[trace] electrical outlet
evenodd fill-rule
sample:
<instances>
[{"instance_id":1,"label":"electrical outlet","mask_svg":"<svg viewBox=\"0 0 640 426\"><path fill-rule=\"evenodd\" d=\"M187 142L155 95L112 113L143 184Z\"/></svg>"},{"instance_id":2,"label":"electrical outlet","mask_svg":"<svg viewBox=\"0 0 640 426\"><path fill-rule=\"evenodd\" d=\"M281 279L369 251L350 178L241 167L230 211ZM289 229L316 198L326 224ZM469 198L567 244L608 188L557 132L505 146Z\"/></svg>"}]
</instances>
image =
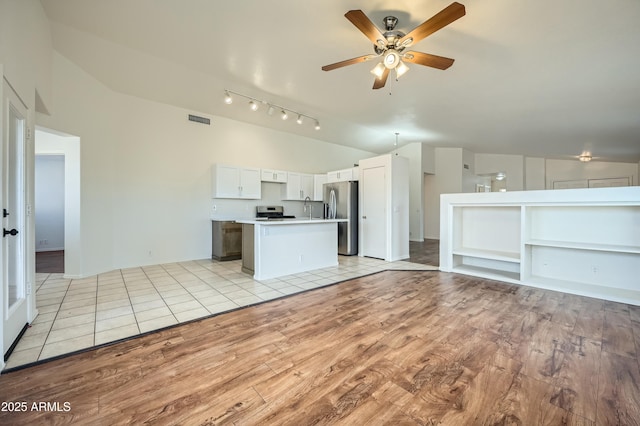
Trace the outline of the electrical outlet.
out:
<instances>
[{"instance_id":1,"label":"electrical outlet","mask_svg":"<svg viewBox=\"0 0 640 426\"><path fill-rule=\"evenodd\" d=\"M217 205L213 205L213 208L212 209L214 212L217 211Z\"/></svg>"}]
</instances>

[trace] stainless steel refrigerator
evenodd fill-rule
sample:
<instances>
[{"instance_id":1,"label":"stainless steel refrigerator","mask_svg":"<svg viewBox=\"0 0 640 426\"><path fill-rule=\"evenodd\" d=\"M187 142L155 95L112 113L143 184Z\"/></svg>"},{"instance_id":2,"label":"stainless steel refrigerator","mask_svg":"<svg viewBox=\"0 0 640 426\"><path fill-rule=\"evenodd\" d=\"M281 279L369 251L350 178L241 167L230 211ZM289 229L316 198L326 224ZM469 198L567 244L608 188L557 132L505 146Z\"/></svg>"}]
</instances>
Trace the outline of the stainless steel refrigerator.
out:
<instances>
[{"instance_id":1,"label":"stainless steel refrigerator","mask_svg":"<svg viewBox=\"0 0 640 426\"><path fill-rule=\"evenodd\" d=\"M358 255L358 181L348 181L343 182L327 183L323 185L323 201L327 206L327 218L347 219L347 221L338 223L338 254L347 255Z\"/></svg>"}]
</instances>

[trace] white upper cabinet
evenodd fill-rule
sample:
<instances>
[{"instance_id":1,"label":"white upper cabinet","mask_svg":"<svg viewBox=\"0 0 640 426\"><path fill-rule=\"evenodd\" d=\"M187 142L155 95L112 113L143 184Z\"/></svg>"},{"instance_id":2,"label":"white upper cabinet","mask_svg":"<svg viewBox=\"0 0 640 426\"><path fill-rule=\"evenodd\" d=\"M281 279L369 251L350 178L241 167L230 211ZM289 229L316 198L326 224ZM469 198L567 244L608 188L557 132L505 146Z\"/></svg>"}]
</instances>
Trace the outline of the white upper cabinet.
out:
<instances>
[{"instance_id":1,"label":"white upper cabinet","mask_svg":"<svg viewBox=\"0 0 640 426\"><path fill-rule=\"evenodd\" d=\"M261 169L261 180L265 182L287 183L287 173L286 171L267 169Z\"/></svg>"},{"instance_id":2,"label":"white upper cabinet","mask_svg":"<svg viewBox=\"0 0 640 426\"><path fill-rule=\"evenodd\" d=\"M327 173L327 180L329 183L345 181L355 181L359 180L359 167L354 167L350 168L336 171L332 171Z\"/></svg>"},{"instance_id":3,"label":"white upper cabinet","mask_svg":"<svg viewBox=\"0 0 640 426\"><path fill-rule=\"evenodd\" d=\"M282 190L282 200L305 200L306 196L313 200L314 194L314 175L301 173L289 172L287 174L287 181Z\"/></svg>"},{"instance_id":4,"label":"white upper cabinet","mask_svg":"<svg viewBox=\"0 0 640 426\"><path fill-rule=\"evenodd\" d=\"M311 197L313 201L323 201L323 187L324 183L327 183L327 174L314 174L314 190L313 197Z\"/></svg>"},{"instance_id":5,"label":"white upper cabinet","mask_svg":"<svg viewBox=\"0 0 640 426\"><path fill-rule=\"evenodd\" d=\"M257 168L239 167L220 164L214 164L212 171L212 198L219 198L254 199L261 199L261 170Z\"/></svg>"}]
</instances>

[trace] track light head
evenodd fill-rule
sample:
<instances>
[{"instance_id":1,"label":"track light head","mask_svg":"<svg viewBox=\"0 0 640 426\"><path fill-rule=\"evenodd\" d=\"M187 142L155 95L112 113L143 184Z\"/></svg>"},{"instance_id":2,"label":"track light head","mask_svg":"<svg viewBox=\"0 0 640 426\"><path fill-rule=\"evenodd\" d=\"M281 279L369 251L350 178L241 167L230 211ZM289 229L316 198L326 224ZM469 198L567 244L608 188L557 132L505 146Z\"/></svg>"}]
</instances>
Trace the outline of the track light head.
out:
<instances>
[{"instance_id":1,"label":"track light head","mask_svg":"<svg viewBox=\"0 0 640 426\"><path fill-rule=\"evenodd\" d=\"M231 104L233 101L233 99L228 91L225 91L224 103L225 102L227 104Z\"/></svg>"},{"instance_id":2,"label":"track light head","mask_svg":"<svg viewBox=\"0 0 640 426\"><path fill-rule=\"evenodd\" d=\"M250 109L253 111L257 111L259 107L258 103L253 100L252 99L249 103Z\"/></svg>"},{"instance_id":3,"label":"track light head","mask_svg":"<svg viewBox=\"0 0 640 426\"><path fill-rule=\"evenodd\" d=\"M286 111L283 109L281 112L281 118L282 120L286 120L288 119L288 115Z\"/></svg>"},{"instance_id":4,"label":"track light head","mask_svg":"<svg viewBox=\"0 0 640 426\"><path fill-rule=\"evenodd\" d=\"M299 113L296 121L298 124L302 124L303 122L303 116L300 114Z\"/></svg>"},{"instance_id":5,"label":"track light head","mask_svg":"<svg viewBox=\"0 0 640 426\"><path fill-rule=\"evenodd\" d=\"M320 124L318 120L315 121L315 127L314 125L315 130L320 130L321 126L320 128Z\"/></svg>"}]
</instances>

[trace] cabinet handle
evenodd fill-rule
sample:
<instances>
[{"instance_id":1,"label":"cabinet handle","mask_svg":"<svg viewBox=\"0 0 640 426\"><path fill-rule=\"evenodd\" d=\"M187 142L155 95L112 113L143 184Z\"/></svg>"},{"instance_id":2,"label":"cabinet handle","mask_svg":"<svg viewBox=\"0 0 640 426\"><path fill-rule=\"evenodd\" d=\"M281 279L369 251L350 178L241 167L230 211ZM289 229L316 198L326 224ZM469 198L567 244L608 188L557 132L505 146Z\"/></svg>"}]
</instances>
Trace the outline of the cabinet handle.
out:
<instances>
[{"instance_id":1,"label":"cabinet handle","mask_svg":"<svg viewBox=\"0 0 640 426\"><path fill-rule=\"evenodd\" d=\"M367 217L366 216L362 216L362 219L366 219Z\"/></svg>"}]
</instances>

